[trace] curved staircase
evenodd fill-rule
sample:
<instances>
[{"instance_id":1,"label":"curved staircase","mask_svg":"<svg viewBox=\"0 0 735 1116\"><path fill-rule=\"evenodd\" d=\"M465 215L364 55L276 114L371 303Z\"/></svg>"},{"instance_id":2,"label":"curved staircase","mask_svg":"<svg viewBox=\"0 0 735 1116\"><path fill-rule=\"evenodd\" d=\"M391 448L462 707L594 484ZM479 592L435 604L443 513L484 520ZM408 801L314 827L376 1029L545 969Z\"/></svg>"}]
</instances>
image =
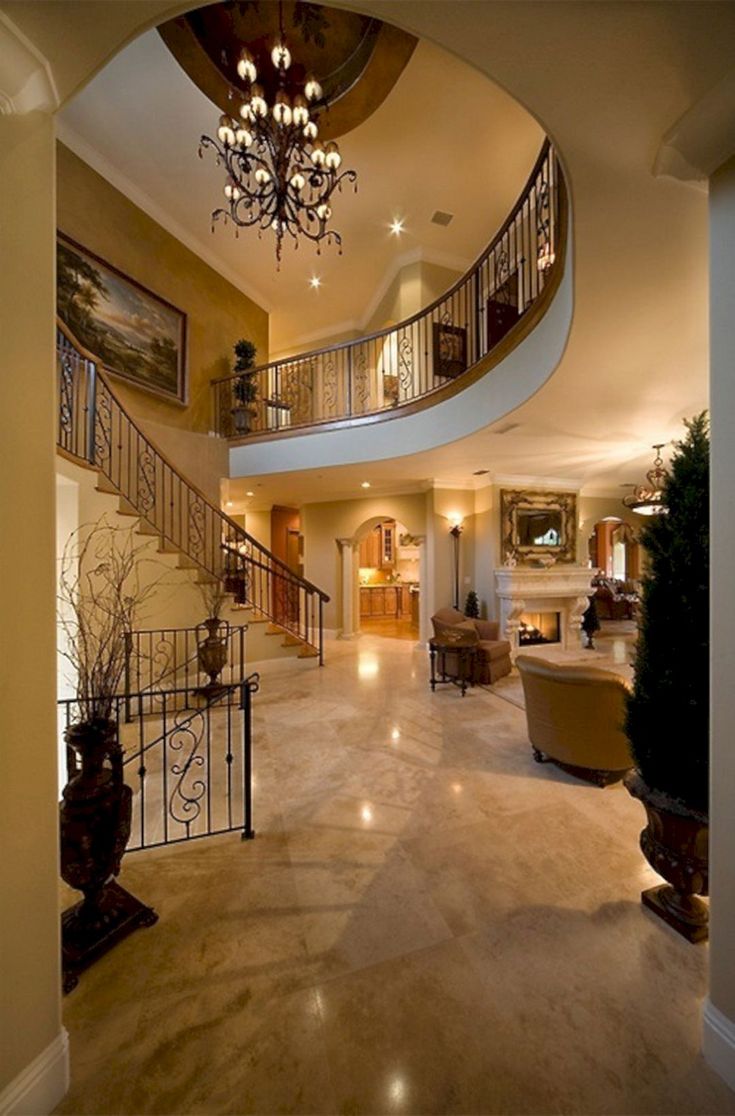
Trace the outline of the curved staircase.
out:
<instances>
[{"instance_id":1,"label":"curved staircase","mask_svg":"<svg viewBox=\"0 0 735 1116\"><path fill-rule=\"evenodd\" d=\"M239 607L248 611L248 623L264 623L267 636L280 637L283 647L297 649L297 658L324 660L323 605L330 599L326 593L294 572L238 524L222 512L157 449L125 410L99 367L99 359L80 345L60 321L57 328L58 418L57 449L74 463L97 471L97 491L117 497L119 514L137 519L137 532L157 538L159 553L178 555L179 568L192 570L199 581L219 579Z\"/></svg>"}]
</instances>

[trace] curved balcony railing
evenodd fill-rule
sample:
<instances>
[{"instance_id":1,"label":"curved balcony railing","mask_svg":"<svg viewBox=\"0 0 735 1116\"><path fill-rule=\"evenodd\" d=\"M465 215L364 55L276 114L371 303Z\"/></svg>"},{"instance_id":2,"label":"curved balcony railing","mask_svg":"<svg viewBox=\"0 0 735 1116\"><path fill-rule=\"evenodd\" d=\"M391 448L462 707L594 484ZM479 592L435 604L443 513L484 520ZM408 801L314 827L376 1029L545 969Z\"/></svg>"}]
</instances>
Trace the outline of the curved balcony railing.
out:
<instances>
[{"instance_id":1,"label":"curved balcony railing","mask_svg":"<svg viewBox=\"0 0 735 1116\"><path fill-rule=\"evenodd\" d=\"M442 395L466 382L540 301L562 266L566 204L563 177L555 151L546 140L522 193L506 221L472 268L445 294L426 309L399 324L358 339L261 366L255 370L256 401L248 406L238 404L237 375L213 380L215 424L218 434L233 438L358 419L369 420L399 414L404 407Z\"/></svg>"},{"instance_id":2,"label":"curved balcony railing","mask_svg":"<svg viewBox=\"0 0 735 1116\"><path fill-rule=\"evenodd\" d=\"M202 576L221 579L238 602L249 606L317 654L321 665L324 654L323 606L330 596L294 572L250 534L213 504L155 447L123 407L99 367L98 359L78 343L61 321L57 327L58 411L57 445L68 456L97 470L146 527L146 533L157 535L163 543L175 548Z\"/></svg>"}]
</instances>

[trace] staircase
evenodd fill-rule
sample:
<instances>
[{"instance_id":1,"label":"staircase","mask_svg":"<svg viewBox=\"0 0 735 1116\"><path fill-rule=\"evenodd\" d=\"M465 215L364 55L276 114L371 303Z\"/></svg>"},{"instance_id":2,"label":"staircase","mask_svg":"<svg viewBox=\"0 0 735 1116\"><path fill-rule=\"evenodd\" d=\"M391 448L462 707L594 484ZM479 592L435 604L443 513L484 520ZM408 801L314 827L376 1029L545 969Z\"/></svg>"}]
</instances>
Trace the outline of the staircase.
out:
<instances>
[{"instance_id":1,"label":"staircase","mask_svg":"<svg viewBox=\"0 0 735 1116\"><path fill-rule=\"evenodd\" d=\"M298 658L316 659L324 665L323 604L330 598L316 586L296 574L217 507L176 469L155 447L123 408L99 367L99 361L73 338L61 321L57 327L58 418L57 447L64 456L97 472L97 490L116 498L118 513L137 519L137 532L157 538L159 552L177 555L179 568L192 570L198 580L221 580L239 608L248 611L248 624L264 624L267 637L279 638L283 646L296 649Z\"/></svg>"}]
</instances>

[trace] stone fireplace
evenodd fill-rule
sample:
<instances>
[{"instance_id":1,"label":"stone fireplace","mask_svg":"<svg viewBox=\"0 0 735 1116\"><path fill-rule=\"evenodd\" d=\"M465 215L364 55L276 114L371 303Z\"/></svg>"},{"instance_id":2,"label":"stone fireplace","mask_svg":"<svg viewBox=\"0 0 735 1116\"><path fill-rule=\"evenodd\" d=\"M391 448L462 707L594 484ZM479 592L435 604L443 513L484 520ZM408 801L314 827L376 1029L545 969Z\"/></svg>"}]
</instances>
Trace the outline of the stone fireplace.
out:
<instances>
[{"instance_id":1,"label":"stone fireplace","mask_svg":"<svg viewBox=\"0 0 735 1116\"><path fill-rule=\"evenodd\" d=\"M559 640L557 645L566 650L574 650L582 646L580 627L581 618L587 607L593 573L589 568L565 564L549 568L519 567L502 567L495 570L496 588L500 603L500 633L511 642L512 654L516 655L521 647L519 632L524 617L552 613L559 613Z\"/></svg>"}]
</instances>

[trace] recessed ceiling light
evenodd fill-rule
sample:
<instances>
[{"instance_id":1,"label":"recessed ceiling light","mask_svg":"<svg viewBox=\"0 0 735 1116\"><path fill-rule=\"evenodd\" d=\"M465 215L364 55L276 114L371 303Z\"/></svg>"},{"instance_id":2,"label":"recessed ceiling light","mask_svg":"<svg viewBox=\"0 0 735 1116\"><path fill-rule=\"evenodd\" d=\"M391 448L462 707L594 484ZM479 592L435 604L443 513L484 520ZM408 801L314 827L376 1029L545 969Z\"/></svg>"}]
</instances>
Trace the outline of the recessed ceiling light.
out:
<instances>
[{"instance_id":1,"label":"recessed ceiling light","mask_svg":"<svg viewBox=\"0 0 735 1116\"><path fill-rule=\"evenodd\" d=\"M320 288L321 284L321 277L314 275L309 279L309 285L312 289L316 290Z\"/></svg>"},{"instance_id":2,"label":"recessed ceiling light","mask_svg":"<svg viewBox=\"0 0 735 1116\"><path fill-rule=\"evenodd\" d=\"M226 507L230 508L234 506L232 501L227 501L226 503Z\"/></svg>"},{"instance_id":3,"label":"recessed ceiling light","mask_svg":"<svg viewBox=\"0 0 735 1116\"><path fill-rule=\"evenodd\" d=\"M367 489L371 487L371 485L369 481L364 481L360 484L363 489Z\"/></svg>"},{"instance_id":4,"label":"recessed ceiling light","mask_svg":"<svg viewBox=\"0 0 735 1116\"><path fill-rule=\"evenodd\" d=\"M252 497L254 496L254 492L252 491L247 491L246 493L246 497Z\"/></svg>"},{"instance_id":5,"label":"recessed ceiling light","mask_svg":"<svg viewBox=\"0 0 735 1116\"><path fill-rule=\"evenodd\" d=\"M399 218L395 218L392 222L390 226L390 233L395 236L400 236L404 230L404 224L403 219Z\"/></svg>"}]
</instances>

